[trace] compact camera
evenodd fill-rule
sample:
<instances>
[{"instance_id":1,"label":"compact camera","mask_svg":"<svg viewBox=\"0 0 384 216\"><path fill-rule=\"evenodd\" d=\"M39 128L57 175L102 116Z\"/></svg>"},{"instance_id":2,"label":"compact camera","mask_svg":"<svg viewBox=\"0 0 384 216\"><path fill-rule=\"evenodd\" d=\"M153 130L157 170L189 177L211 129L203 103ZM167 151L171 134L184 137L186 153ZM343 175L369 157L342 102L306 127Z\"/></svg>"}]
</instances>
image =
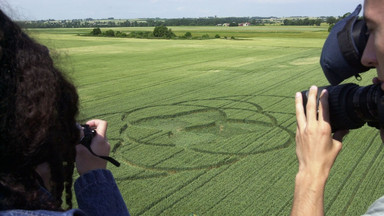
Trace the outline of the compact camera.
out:
<instances>
[{"instance_id":1,"label":"compact camera","mask_svg":"<svg viewBox=\"0 0 384 216\"><path fill-rule=\"evenodd\" d=\"M333 132L344 129L356 129L362 127L366 122L370 126L380 128L384 125L384 94L379 85L372 85L363 87L350 83L341 85L337 85L346 79L353 76L359 77L359 73L367 71L371 68L362 65L361 60L364 50L368 40L367 27L364 21L358 17L362 7L358 5L354 12L337 23L331 31L323 47L320 62L323 71L331 86L319 87L318 95L324 87L329 93L329 104L330 122ZM306 106L308 91L302 91L303 102Z\"/></svg>"},{"instance_id":2,"label":"compact camera","mask_svg":"<svg viewBox=\"0 0 384 216\"><path fill-rule=\"evenodd\" d=\"M84 125L80 125L80 127L83 131L83 136L80 140L80 144L84 145L94 156L104 159L110 162L116 166L119 167L120 165L120 163L111 157L107 156L101 156L94 153L91 147L92 140L96 135L96 131L86 124L82 124Z\"/></svg>"}]
</instances>

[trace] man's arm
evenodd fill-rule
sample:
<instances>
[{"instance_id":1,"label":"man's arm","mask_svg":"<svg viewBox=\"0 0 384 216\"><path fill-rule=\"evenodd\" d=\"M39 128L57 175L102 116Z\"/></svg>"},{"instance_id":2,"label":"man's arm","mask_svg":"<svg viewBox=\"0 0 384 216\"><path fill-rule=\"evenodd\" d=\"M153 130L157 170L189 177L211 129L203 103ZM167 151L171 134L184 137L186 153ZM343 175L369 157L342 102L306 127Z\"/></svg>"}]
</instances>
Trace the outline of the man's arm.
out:
<instances>
[{"instance_id":1,"label":"man's arm","mask_svg":"<svg viewBox=\"0 0 384 216\"><path fill-rule=\"evenodd\" d=\"M295 186L294 198L292 210L291 215L324 215L323 205L324 197L324 191L326 180L326 178L322 177L315 177L308 174L302 173L298 173L296 177Z\"/></svg>"}]
</instances>

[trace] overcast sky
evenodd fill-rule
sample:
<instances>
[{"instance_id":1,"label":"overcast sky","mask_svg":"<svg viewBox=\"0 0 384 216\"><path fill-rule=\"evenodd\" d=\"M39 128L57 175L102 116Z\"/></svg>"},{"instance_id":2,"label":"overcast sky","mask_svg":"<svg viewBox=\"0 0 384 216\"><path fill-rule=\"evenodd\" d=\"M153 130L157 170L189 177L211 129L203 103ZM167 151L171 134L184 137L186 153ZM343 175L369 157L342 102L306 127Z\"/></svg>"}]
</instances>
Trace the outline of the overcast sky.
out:
<instances>
[{"instance_id":1,"label":"overcast sky","mask_svg":"<svg viewBox=\"0 0 384 216\"><path fill-rule=\"evenodd\" d=\"M174 18L191 17L191 18L212 16L225 17L234 16L238 17L247 16L275 16L279 17L298 16L339 16L348 12L352 12L358 4L363 4L363 0L0 0L1 7L5 10L7 14L15 19L26 19L30 20L53 19L59 20L64 19L101 18L115 17L113 18Z\"/></svg>"}]
</instances>

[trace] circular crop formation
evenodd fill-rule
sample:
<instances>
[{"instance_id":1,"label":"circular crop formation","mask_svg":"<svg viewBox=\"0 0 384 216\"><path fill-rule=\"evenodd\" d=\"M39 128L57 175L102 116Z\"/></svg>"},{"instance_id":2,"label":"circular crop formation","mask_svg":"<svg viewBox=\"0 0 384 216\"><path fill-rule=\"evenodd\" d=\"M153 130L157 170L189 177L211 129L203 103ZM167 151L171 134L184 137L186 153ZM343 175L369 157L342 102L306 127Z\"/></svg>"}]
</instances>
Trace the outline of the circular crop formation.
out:
<instances>
[{"instance_id":1,"label":"circular crop formation","mask_svg":"<svg viewBox=\"0 0 384 216\"><path fill-rule=\"evenodd\" d=\"M288 129L278 124L277 119L270 113L264 111L258 104L242 100L238 96L207 99L198 99L169 104L156 105L143 107L128 111L121 118L124 126L120 130L120 145L115 147L115 153L124 160L127 165L144 170L135 174L136 178L145 178L149 176L147 172L159 172L172 173L183 171L215 168L234 163L245 157L282 149L287 147L294 142L294 133Z\"/></svg>"}]
</instances>

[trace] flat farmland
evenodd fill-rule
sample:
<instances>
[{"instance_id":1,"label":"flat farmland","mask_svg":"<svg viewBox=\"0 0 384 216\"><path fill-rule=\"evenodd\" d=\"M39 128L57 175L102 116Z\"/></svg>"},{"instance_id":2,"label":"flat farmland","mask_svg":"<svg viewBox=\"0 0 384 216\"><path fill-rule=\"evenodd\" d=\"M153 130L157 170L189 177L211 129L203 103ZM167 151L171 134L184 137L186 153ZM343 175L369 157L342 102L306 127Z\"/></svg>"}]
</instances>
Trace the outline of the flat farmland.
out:
<instances>
[{"instance_id":1,"label":"flat farmland","mask_svg":"<svg viewBox=\"0 0 384 216\"><path fill-rule=\"evenodd\" d=\"M189 31L194 35L204 34L234 37L238 40L215 39L207 40L156 40L77 36L93 29L36 29L27 31L35 38L50 47L52 52L61 54L60 67L66 71L77 87L81 99L79 121L95 118L106 119L109 123L108 138L112 146L111 155L121 162L122 166L118 168L109 165L132 215L289 215L292 202L297 164L294 139L296 126L294 103L294 93L307 89L312 85L328 85L319 64L321 49L327 35L327 27L301 27L264 26L244 28L205 27L171 27L177 35L182 35ZM344 141L344 147L337 160L327 184L325 198L325 210L328 215L362 215L372 202L384 194L384 155L383 146L377 131L369 127L364 127L358 130L351 131ZM364 73L360 85L368 85L376 71ZM154 28L117 28L122 32L141 31L152 31ZM358 82L352 79L344 82Z\"/></svg>"}]
</instances>

